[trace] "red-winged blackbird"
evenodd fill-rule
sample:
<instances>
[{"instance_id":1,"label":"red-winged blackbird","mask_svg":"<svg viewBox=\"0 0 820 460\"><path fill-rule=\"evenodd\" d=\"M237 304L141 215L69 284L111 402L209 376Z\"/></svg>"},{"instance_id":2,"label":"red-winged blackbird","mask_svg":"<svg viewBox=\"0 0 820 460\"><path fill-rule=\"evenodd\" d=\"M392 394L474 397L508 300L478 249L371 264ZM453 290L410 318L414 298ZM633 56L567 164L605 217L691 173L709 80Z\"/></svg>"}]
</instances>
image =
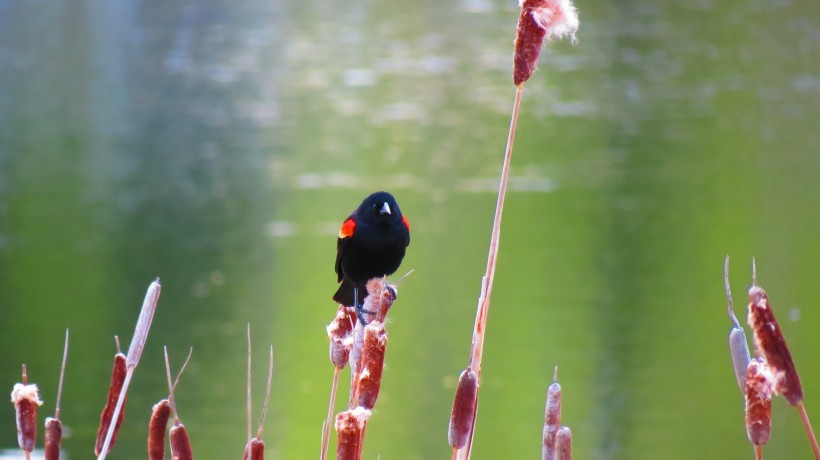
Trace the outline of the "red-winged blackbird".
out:
<instances>
[{"instance_id":1,"label":"red-winged blackbird","mask_svg":"<svg viewBox=\"0 0 820 460\"><path fill-rule=\"evenodd\" d=\"M405 254L405 248L409 245L410 239L408 221L403 217L394 197L389 193L382 191L370 194L342 224L338 237L335 270L341 284L332 299L346 306L355 306L361 319L362 306L358 303L367 295L366 284L368 280L392 274L397 270Z\"/></svg>"}]
</instances>

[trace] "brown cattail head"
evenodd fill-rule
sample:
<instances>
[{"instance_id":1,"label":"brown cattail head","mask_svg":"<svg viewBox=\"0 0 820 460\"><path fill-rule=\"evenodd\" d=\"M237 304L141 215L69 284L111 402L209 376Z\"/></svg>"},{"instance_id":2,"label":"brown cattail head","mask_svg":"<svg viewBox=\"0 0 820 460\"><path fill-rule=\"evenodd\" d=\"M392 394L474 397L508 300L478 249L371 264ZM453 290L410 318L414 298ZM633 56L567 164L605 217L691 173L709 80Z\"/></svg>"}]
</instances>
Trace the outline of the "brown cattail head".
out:
<instances>
[{"instance_id":1,"label":"brown cattail head","mask_svg":"<svg viewBox=\"0 0 820 460\"><path fill-rule=\"evenodd\" d=\"M102 450L103 446L111 421L118 400L123 387L127 372L126 361L126 356L121 353L117 353L115 357L106 404L101 415L100 422L95 447L95 455L99 456ZM115 444L118 432L124 418L125 410L125 400L115 423L114 431L108 449L107 453L111 451Z\"/></svg>"},{"instance_id":2,"label":"brown cattail head","mask_svg":"<svg viewBox=\"0 0 820 460\"><path fill-rule=\"evenodd\" d=\"M11 395L11 400L15 407L18 442L20 448L27 453L33 452L36 444L37 426L37 407L43 403L39 396L37 385L33 384L18 383L14 385Z\"/></svg>"},{"instance_id":3,"label":"brown cattail head","mask_svg":"<svg viewBox=\"0 0 820 460\"><path fill-rule=\"evenodd\" d=\"M151 418L149 423L148 440L148 460L164 460L165 444L165 436L169 419L171 412L171 405L168 399L164 399L153 406Z\"/></svg>"},{"instance_id":4,"label":"brown cattail head","mask_svg":"<svg viewBox=\"0 0 820 460\"><path fill-rule=\"evenodd\" d=\"M519 16L515 47L513 79L515 85L519 87L530 78L536 67L545 38L550 40L558 38L569 37L574 41L579 24L577 12L570 0L520 0L521 11Z\"/></svg>"},{"instance_id":5,"label":"brown cattail head","mask_svg":"<svg viewBox=\"0 0 820 460\"><path fill-rule=\"evenodd\" d=\"M386 283L383 277L377 277L369 280L366 284L368 295L364 300L363 309L374 313L365 313L364 317L367 322L378 321L384 322L387 314L397 294L396 287Z\"/></svg>"},{"instance_id":6,"label":"brown cattail head","mask_svg":"<svg viewBox=\"0 0 820 460\"><path fill-rule=\"evenodd\" d=\"M769 304L766 292L759 286L753 285L749 292L749 309L748 322L754 332L754 341L757 352L764 357L774 377L774 393L783 395L791 405L798 406L803 400L803 389L784 336Z\"/></svg>"},{"instance_id":7,"label":"brown cattail head","mask_svg":"<svg viewBox=\"0 0 820 460\"><path fill-rule=\"evenodd\" d=\"M365 328L361 364L361 371L356 374L355 391L358 396L358 405L366 409L372 409L375 405L379 393L383 370L387 339L384 323L378 321L368 324Z\"/></svg>"},{"instance_id":8,"label":"brown cattail head","mask_svg":"<svg viewBox=\"0 0 820 460\"><path fill-rule=\"evenodd\" d=\"M45 441L44 456L45 460L59 460L62 434L62 425L60 420L52 417L47 417L45 423Z\"/></svg>"},{"instance_id":9,"label":"brown cattail head","mask_svg":"<svg viewBox=\"0 0 820 460\"><path fill-rule=\"evenodd\" d=\"M557 367L556 369L553 383L548 388L546 400L545 417L543 432L542 460L554 460L556 449L556 437L560 428L561 410L561 396L562 392L561 387L557 380Z\"/></svg>"},{"instance_id":10,"label":"brown cattail head","mask_svg":"<svg viewBox=\"0 0 820 460\"><path fill-rule=\"evenodd\" d=\"M456 449L461 449L467 445L472 425L475 419L477 403L477 396L479 384L477 375L472 368L467 367L460 375L452 409L448 432L448 441L451 446Z\"/></svg>"},{"instance_id":11,"label":"brown cattail head","mask_svg":"<svg viewBox=\"0 0 820 460\"><path fill-rule=\"evenodd\" d=\"M263 440L259 438L252 438L247 444L245 448L243 456L243 460L264 460L264 449L265 445Z\"/></svg>"},{"instance_id":12,"label":"brown cattail head","mask_svg":"<svg viewBox=\"0 0 820 460\"><path fill-rule=\"evenodd\" d=\"M352 330L357 321L357 316L354 309L340 305L334 319L327 327L327 331L330 342L330 359L336 368L343 369L348 363L353 340Z\"/></svg>"},{"instance_id":13,"label":"brown cattail head","mask_svg":"<svg viewBox=\"0 0 820 460\"><path fill-rule=\"evenodd\" d=\"M337 432L337 460L359 460L362 454L363 440L367 421L371 413L369 410L359 407L339 413L336 417L335 428Z\"/></svg>"},{"instance_id":14,"label":"brown cattail head","mask_svg":"<svg viewBox=\"0 0 820 460\"><path fill-rule=\"evenodd\" d=\"M184 425L180 423L176 423L170 430L169 436L170 442L170 448L172 460L192 460L193 458L192 450L189 437L186 429Z\"/></svg>"},{"instance_id":15,"label":"brown cattail head","mask_svg":"<svg viewBox=\"0 0 820 460\"><path fill-rule=\"evenodd\" d=\"M757 446L765 445L769 440L771 432L771 405L773 377L767 364L760 358L755 358L750 363L747 370L746 389L746 423L747 435L751 443Z\"/></svg>"},{"instance_id":16,"label":"brown cattail head","mask_svg":"<svg viewBox=\"0 0 820 460\"><path fill-rule=\"evenodd\" d=\"M569 428L564 426L558 430L556 437L556 445L555 460L571 460L572 456L572 443L571 432Z\"/></svg>"}]
</instances>

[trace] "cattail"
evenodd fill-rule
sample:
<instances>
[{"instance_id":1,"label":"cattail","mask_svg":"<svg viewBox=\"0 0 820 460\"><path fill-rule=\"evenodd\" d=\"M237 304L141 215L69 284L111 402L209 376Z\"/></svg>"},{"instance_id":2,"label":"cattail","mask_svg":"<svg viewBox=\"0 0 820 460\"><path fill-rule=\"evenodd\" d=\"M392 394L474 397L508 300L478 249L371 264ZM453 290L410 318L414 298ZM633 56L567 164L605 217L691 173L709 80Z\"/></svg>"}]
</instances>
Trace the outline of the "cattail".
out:
<instances>
[{"instance_id":1,"label":"cattail","mask_svg":"<svg viewBox=\"0 0 820 460\"><path fill-rule=\"evenodd\" d=\"M545 38L550 39L569 37L574 41L579 24L577 12L570 0L520 0L521 11L519 16L515 47L513 79L515 85L519 87L530 78L536 67Z\"/></svg>"},{"instance_id":2,"label":"cattail","mask_svg":"<svg viewBox=\"0 0 820 460\"><path fill-rule=\"evenodd\" d=\"M352 332L357 320L357 316L354 309L340 305L334 319L327 327L327 331L330 342L330 359L336 368L343 369L348 363L353 342L353 337Z\"/></svg>"},{"instance_id":3,"label":"cattail","mask_svg":"<svg viewBox=\"0 0 820 460\"><path fill-rule=\"evenodd\" d=\"M243 460L264 460L264 450L265 444L263 440L259 438L252 438L248 443L245 448L243 455Z\"/></svg>"},{"instance_id":4,"label":"cattail","mask_svg":"<svg viewBox=\"0 0 820 460\"><path fill-rule=\"evenodd\" d=\"M555 367L553 383L548 388L546 400L545 417L543 432L542 460L554 460L556 455L556 436L560 428L561 408L561 387L557 380L558 367Z\"/></svg>"},{"instance_id":5,"label":"cattail","mask_svg":"<svg viewBox=\"0 0 820 460\"><path fill-rule=\"evenodd\" d=\"M243 460L263 460L265 444L261 437L268 407L270 396L272 382L273 362L273 349L271 345L269 359L269 368L266 393L256 437L250 439L246 445L243 455ZM248 387L250 390L250 371L249 373ZM251 416L250 411L248 414L249 420Z\"/></svg>"},{"instance_id":6,"label":"cattail","mask_svg":"<svg viewBox=\"0 0 820 460\"><path fill-rule=\"evenodd\" d=\"M476 398L478 390L478 375L469 367L460 374L459 378L450 419L448 433L448 442L455 449L460 449L466 446L469 440L470 430L474 420L476 412Z\"/></svg>"},{"instance_id":7,"label":"cattail","mask_svg":"<svg viewBox=\"0 0 820 460\"><path fill-rule=\"evenodd\" d=\"M37 384L29 384L27 378L26 366L22 365L22 383L18 383L14 385L11 395L11 401L15 406L18 441L18 445L25 453L26 458L29 458L36 445L37 429L37 406L44 404L39 396Z\"/></svg>"},{"instance_id":8,"label":"cattail","mask_svg":"<svg viewBox=\"0 0 820 460\"><path fill-rule=\"evenodd\" d=\"M754 332L754 341L758 353L764 357L774 377L774 384L773 389L775 393L783 395L791 405L796 406L803 402L803 389L784 336L769 304L766 292L760 286L754 285L749 289L749 310L748 321Z\"/></svg>"},{"instance_id":9,"label":"cattail","mask_svg":"<svg viewBox=\"0 0 820 460\"><path fill-rule=\"evenodd\" d=\"M62 434L62 425L60 420L52 417L47 417L45 423L45 441L44 456L45 460L58 460L60 455L60 449Z\"/></svg>"},{"instance_id":10,"label":"cattail","mask_svg":"<svg viewBox=\"0 0 820 460\"><path fill-rule=\"evenodd\" d=\"M726 256L724 266L724 286L727 299L728 310L728 314L733 325L729 335L729 339L730 353L738 386L742 395L745 394L747 368L751 358L745 333L736 316L733 310L733 303L728 275L729 257Z\"/></svg>"},{"instance_id":11,"label":"cattail","mask_svg":"<svg viewBox=\"0 0 820 460\"><path fill-rule=\"evenodd\" d=\"M192 449L187 431L184 425L180 423L176 407L174 395L174 389L176 385L172 383L171 377L170 364L167 351L167 347L163 347L166 369L166 374L169 391L169 395L168 399L174 416L174 424L170 430L169 435L169 443L172 460L193 460ZM189 354L188 359L190 359L192 348ZM187 364L188 360L186 360L183 370Z\"/></svg>"},{"instance_id":12,"label":"cattail","mask_svg":"<svg viewBox=\"0 0 820 460\"><path fill-rule=\"evenodd\" d=\"M153 406L151 418L149 423L148 438L148 460L164 460L165 448L165 436L171 412L171 405L168 399L163 399Z\"/></svg>"},{"instance_id":13,"label":"cattail","mask_svg":"<svg viewBox=\"0 0 820 460\"><path fill-rule=\"evenodd\" d=\"M55 407L55 417L46 417L45 426L45 432L44 455L45 460L59 460L62 435L62 424L60 420L60 407L63 383L66 366L67 356L69 341L69 330L66 329L64 348Z\"/></svg>"},{"instance_id":14,"label":"cattail","mask_svg":"<svg viewBox=\"0 0 820 460\"><path fill-rule=\"evenodd\" d=\"M126 361L126 356L121 353L117 353L114 358L114 366L112 372L107 401L100 418L100 424L98 430L95 447L95 455L99 456L103 449L104 442L112 420L116 405L123 387L127 372ZM116 442L118 432L124 418L125 410L125 402L126 398L124 398L123 404L116 421L113 432L106 453L110 452L113 448Z\"/></svg>"},{"instance_id":15,"label":"cattail","mask_svg":"<svg viewBox=\"0 0 820 460\"><path fill-rule=\"evenodd\" d=\"M771 405L773 377L765 361L759 358L755 358L750 363L747 370L746 387L746 425L747 435L751 443L756 446L763 446L768 442L771 432Z\"/></svg>"},{"instance_id":16,"label":"cattail","mask_svg":"<svg viewBox=\"0 0 820 460\"><path fill-rule=\"evenodd\" d=\"M571 442L572 444L571 432L569 428L563 425L558 431L556 437L556 445L555 460L571 460L572 456L572 449Z\"/></svg>"},{"instance_id":17,"label":"cattail","mask_svg":"<svg viewBox=\"0 0 820 460\"><path fill-rule=\"evenodd\" d=\"M192 450L190 440L185 426L177 421L174 426L170 429L169 437L170 441L170 448L172 460L192 460L193 458Z\"/></svg>"},{"instance_id":18,"label":"cattail","mask_svg":"<svg viewBox=\"0 0 820 460\"><path fill-rule=\"evenodd\" d=\"M364 343L362 352L361 369L357 376L356 389L358 396L358 405L366 409L373 409L379 393L383 370L387 340L387 336L384 325L380 320L369 324L365 327L364 336Z\"/></svg>"},{"instance_id":19,"label":"cattail","mask_svg":"<svg viewBox=\"0 0 820 460\"><path fill-rule=\"evenodd\" d=\"M123 381L119 386L119 397L113 407L112 414L108 417L109 423L109 428L105 433L101 446L99 441L100 437L98 433L98 441L95 449L99 460L104 460L107 454L112 448L120 425L123 419L127 392L135 370L140 360L150 329L161 291L158 277L147 289L125 361L126 371ZM117 423L111 427L109 419L116 419Z\"/></svg>"},{"instance_id":20,"label":"cattail","mask_svg":"<svg viewBox=\"0 0 820 460\"><path fill-rule=\"evenodd\" d=\"M357 460L361 459L364 433L367 421L371 413L369 410L359 407L354 409L345 411L338 414L336 418L335 427L337 434L337 460Z\"/></svg>"}]
</instances>

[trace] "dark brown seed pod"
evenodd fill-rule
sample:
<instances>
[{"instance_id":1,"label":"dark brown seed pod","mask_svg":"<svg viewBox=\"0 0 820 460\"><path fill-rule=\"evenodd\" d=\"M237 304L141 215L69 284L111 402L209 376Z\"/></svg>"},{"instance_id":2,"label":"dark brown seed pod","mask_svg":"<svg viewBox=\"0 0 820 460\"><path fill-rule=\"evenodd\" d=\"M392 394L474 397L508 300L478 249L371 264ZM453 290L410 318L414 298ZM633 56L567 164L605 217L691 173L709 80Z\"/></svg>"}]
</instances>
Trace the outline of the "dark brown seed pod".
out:
<instances>
[{"instance_id":1,"label":"dark brown seed pod","mask_svg":"<svg viewBox=\"0 0 820 460\"><path fill-rule=\"evenodd\" d=\"M45 423L45 454L44 456L45 460L59 460L62 434L62 425L60 420L55 418L47 417Z\"/></svg>"},{"instance_id":2,"label":"dark brown seed pod","mask_svg":"<svg viewBox=\"0 0 820 460\"><path fill-rule=\"evenodd\" d=\"M566 36L574 37L578 27L578 20L577 13L570 0L520 0L521 7L516 34L513 77L514 84L519 87L530 78L536 67L545 38L558 38Z\"/></svg>"},{"instance_id":3,"label":"dark brown seed pod","mask_svg":"<svg viewBox=\"0 0 820 460\"><path fill-rule=\"evenodd\" d=\"M36 445L37 431L37 407L43 403L40 399L37 386L36 384L26 384L26 378L24 372L24 383L18 383L14 385L11 395L11 400L15 406L18 441L19 446L25 453L31 453L34 449Z\"/></svg>"},{"instance_id":4,"label":"dark brown seed pod","mask_svg":"<svg viewBox=\"0 0 820 460\"><path fill-rule=\"evenodd\" d=\"M772 387L772 375L769 368L761 358L755 358L750 363L747 370L746 387L746 425L747 435L751 443L757 446L763 446L768 442L771 432L771 409Z\"/></svg>"},{"instance_id":5,"label":"dark brown seed pod","mask_svg":"<svg viewBox=\"0 0 820 460\"><path fill-rule=\"evenodd\" d=\"M791 405L798 406L803 400L803 391L801 383L784 336L769 304L767 294L761 287L754 285L749 291L749 309L748 322L754 332L754 341L758 353L763 356L775 379L773 388L775 393L783 395Z\"/></svg>"},{"instance_id":6,"label":"dark brown seed pod","mask_svg":"<svg viewBox=\"0 0 820 460\"><path fill-rule=\"evenodd\" d=\"M265 444L263 440L258 438L252 438L248 443L245 448L243 456L243 460L264 460L264 450Z\"/></svg>"},{"instance_id":7,"label":"dark brown seed pod","mask_svg":"<svg viewBox=\"0 0 820 460\"><path fill-rule=\"evenodd\" d=\"M556 369L553 383L548 388L546 400L545 417L543 432L542 460L554 460L556 455L556 438L557 434L560 429L561 409L561 387L557 380L557 367Z\"/></svg>"},{"instance_id":8,"label":"dark brown seed pod","mask_svg":"<svg viewBox=\"0 0 820 460\"><path fill-rule=\"evenodd\" d=\"M474 420L477 406L478 376L471 368L467 368L460 375L456 391L448 429L448 441L451 446L456 449L461 449L466 446L469 440L470 430Z\"/></svg>"},{"instance_id":9,"label":"dark brown seed pod","mask_svg":"<svg viewBox=\"0 0 820 460\"><path fill-rule=\"evenodd\" d=\"M364 344L362 354L362 370L357 374L356 389L356 394L358 394L358 405L366 409L372 409L375 405L379 393L384 364L387 339L387 335L383 323L378 320L369 324L365 327L364 338Z\"/></svg>"},{"instance_id":10,"label":"dark brown seed pod","mask_svg":"<svg viewBox=\"0 0 820 460\"><path fill-rule=\"evenodd\" d=\"M170 430L169 436L170 442L170 448L172 460L192 460L193 458L192 450L189 437L186 429L184 425L180 423L176 423Z\"/></svg>"},{"instance_id":11,"label":"dark brown seed pod","mask_svg":"<svg viewBox=\"0 0 820 460\"><path fill-rule=\"evenodd\" d=\"M337 434L337 460L361 460L363 441L366 424L371 412L368 410L360 407L355 409L345 411L340 413L336 416L335 427Z\"/></svg>"},{"instance_id":12,"label":"dark brown seed pod","mask_svg":"<svg viewBox=\"0 0 820 460\"><path fill-rule=\"evenodd\" d=\"M102 412L95 447L95 455L99 456L102 450L104 443L118 399L122 390L127 371L126 364L126 356L118 352L115 356L107 400L106 404ZM125 410L125 400L116 421L107 454L113 449L117 438L118 432L124 418Z\"/></svg>"},{"instance_id":13,"label":"dark brown seed pod","mask_svg":"<svg viewBox=\"0 0 820 460\"><path fill-rule=\"evenodd\" d=\"M165 446L165 437L168 423L172 408L170 403L166 398L154 405L149 425L148 436L148 460L164 460Z\"/></svg>"}]
</instances>

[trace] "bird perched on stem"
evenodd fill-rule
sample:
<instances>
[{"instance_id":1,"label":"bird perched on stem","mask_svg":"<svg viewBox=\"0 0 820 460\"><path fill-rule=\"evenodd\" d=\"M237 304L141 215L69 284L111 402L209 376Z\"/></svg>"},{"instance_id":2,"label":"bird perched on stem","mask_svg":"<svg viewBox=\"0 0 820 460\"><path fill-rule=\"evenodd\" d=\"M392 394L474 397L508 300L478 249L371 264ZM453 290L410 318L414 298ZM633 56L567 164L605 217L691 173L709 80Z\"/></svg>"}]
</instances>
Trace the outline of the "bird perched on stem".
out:
<instances>
[{"instance_id":1,"label":"bird perched on stem","mask_svg":"<svg viewBox=\"0 0 820 460\"><path fill-rule=\"evenodd\" d=\"M335 269L340 285L332 300L347 306L354 306L362 321L362 302L367 293L365 286L368 280L389 275L395 272L401 263L410 240L408 221L402 214L394 197L388 192L380 191L367 196L342 224L338 236Z\"/></svg>"}]
</instances>

